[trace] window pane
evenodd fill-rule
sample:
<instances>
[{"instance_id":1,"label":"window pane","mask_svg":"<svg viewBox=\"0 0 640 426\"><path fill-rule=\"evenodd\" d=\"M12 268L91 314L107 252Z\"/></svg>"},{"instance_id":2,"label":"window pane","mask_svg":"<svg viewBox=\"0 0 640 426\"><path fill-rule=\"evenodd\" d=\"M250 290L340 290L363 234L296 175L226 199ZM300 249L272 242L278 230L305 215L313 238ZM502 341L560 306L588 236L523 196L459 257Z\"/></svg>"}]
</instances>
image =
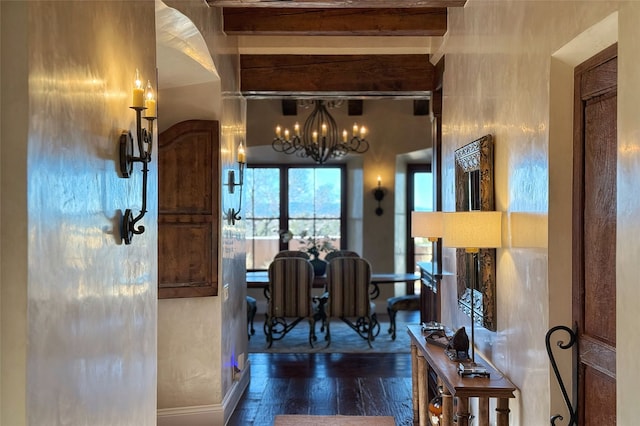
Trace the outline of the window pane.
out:
<instances>
[{"instance_id":1,"label":"window pane","mask_svg":"<svg viewBox=\"0 0 640 426\"><path fill-rule=\"evenodd\" d=\"M246 224L246 238L247 250L246 265L247 269L266 269L269 263L279 248L280 189L280 170L276 168L248 168L245 170L244 183L245 198L244 217Z\"/></svg>"},{"instance_id":2,"label":"window pane","mask_svg":"<svg viewBox=\"0 0 640 426\"><path fill-rule=\"evenodd\" d=\"M340 248L341 202L342 198L341 170L337 168L291 168L289 172L289 229L295 237L289 244L289 249L306 249L311 245L310 240L315 242L320 247ZM304 239L300 239L301 235L308 236ZM326 255L326 250L320 256Z\"/></svg>"},{"instance_id":3,"label":"window pane","mask_svg":"<svg viewBox=\"0 0 640 426\"><path fill-rule=\"evenodd\" d=\"M414 175L414 211L433 211L433 188L432 173L424 172L416 172ZM432 258L432 245L427 238L417 237L414 240L414 244L415 262L431 262Z\"/></svg>"}]
</instances>

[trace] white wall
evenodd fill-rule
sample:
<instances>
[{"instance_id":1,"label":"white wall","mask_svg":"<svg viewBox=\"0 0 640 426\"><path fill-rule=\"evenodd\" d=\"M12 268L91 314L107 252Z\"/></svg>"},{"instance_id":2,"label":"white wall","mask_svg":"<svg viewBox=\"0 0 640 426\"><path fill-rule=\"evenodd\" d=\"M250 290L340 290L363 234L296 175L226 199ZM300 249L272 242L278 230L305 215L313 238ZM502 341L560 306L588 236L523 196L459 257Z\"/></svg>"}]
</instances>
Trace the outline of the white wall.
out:
<instances>
[{"instance_id":1,"label":"white wall","mask_svg":"<svg viewBox=\"0 0 640 426\"><path fill-rule=\"evenodd\" d=\"M220 217L218 296L202 298L168 299L159 301L158 348L159 385L158 390L158 425L222 424L230 415L249 377L249 365L244 369L241 381L232 381L232 366L247 355L245 281L244 222L230 225ZM181 53L200 57L202 63L212 62L216 76L205 77L199 69L197 80L184 66L182 75L176 75L176 68L185 64L168 64L164 72L171 73L171 85L162 91L159 101L163 101L164 128L184 119L211 119L220 121L221 135L220 159L222 175L217 182L220 192L221 211L237 201L236 196L228 195L223 182L230 167L236 167L237 147L245 132L245 102L238 92L238 56L235 38L223 35L220 9L208 7L203 1L165 1L166 5L176 10L190 21L189 26L176 22L170 33L188 28L185 33L192 36L197 29L206 45L204 51L185 50ZM188 65L193 66L189 58L184 58ZM159 73L162 79L163 71L161 67ZM202 55L210 55L206 61Z\"/></svg>"},{"instance_id":2,"label":"white wall","mask_svg":"<svg viewBox=\"0 0 640 426\"><path fill-rule=\"evenodd\" d=\"M1 424L14 425L60 423L106 425L122 424L153 425L156 420L156 317L157 177L154 168L150 171L145 234L135 236L130 246L119 242L119 216L125 208L140 209L142 176L138 171L129 179L118 178L117 142L122 129L133 129L136 117L131 109L131 86L136 67L145 76L155 75L155 44L154 9L152 1L126 2L29 2L2 2L2 114L2 415Z\"/></svg>"},{"instance_id":3,"label":"white wall","mask_svg":"<svg viewBox=\"0 0 640 426\"><path fill-rule=\"evenodd\" d=\"M636 26L640 12L635 2L585 1L559 2L519 1L507 2L470 0L464 9L449 9L449 32L439 53L446 56L443 111L443 210L454 210L454 149L490 132L495 137L495 175L496 209L509 213L521 212L548 215L549 249L505 247L498 250L497 265L498 329L497 333L481 332L475 335L481 349L520 389L517 401L511 403L512 424L530 425L547 424L550 416L563 408L555 381L551 377L543 338L548 328L559 323L571 326L571 282L567 267L571 262L569 214L571 210L570 182L572 134L558 125L563 118L571 120L572 73L555 53L584 31L593 27L620 8L619 39L618 133L619 137L618 189L618 237L617 316L618 340L618 380L618 425L633 425L639 412L630 398L638 379L638 363L634 355L639 347L630 301L635 287L633 260L638 258L638 201L631 188L638 178L638 123L635 106L640 90L637 61L639 33ZM469 322L455 308L455 278L446 277L443 283L444 321L459 327ZM598 52L606 35L597 35L585 50L592 55ZM455 254L445 249L445 270L455 270Z\"/></svg>"}]
</instances>

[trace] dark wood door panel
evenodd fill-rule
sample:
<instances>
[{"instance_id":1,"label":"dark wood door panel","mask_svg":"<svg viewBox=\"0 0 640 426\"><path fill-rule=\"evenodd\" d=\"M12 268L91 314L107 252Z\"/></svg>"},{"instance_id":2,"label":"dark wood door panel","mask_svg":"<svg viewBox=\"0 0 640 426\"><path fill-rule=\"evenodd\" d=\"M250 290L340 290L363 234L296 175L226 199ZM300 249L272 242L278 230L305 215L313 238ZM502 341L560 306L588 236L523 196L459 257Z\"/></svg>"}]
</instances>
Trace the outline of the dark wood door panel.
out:
<instances>
[{"instance_id":1,"label":"dark wood door panel","mask_svg":"<svg viewBox=\"0 0 640 426\"><path fill-rule=\"evenodd\" d=\"M615 299L615 279L616 211L616 177L617 147L615 142L617 128L610 118L616 116L617 95L615 91L602 96L596 97L587 102L584 110L585 116L585 168L584 179L585 193L584 220L586 225L584 229L585 259L584 297L585 309L590 314L585 317L583 333L594 337L610 345L615 346L616 325L615 320Z\"/></svg>"},{"instance_id":2,"label":"dark wood door panel","mask_svg":"<svg viewBox=\"0 0 640 426\"><path fill-rule=\"evenodd\" d=\"M159 298L211 296L217 295L219 219L219 125L217 121L197 120L190 120L175 125L159 135L158 172L159 177L158 264Z\"/></svg>"},{"instance_id":3,"label":"dark wood door panel","mask_svg":"<svg viewBox=\"0 0 640 426\"><path fill-rule=\"evenodd\" d=\"M574 207L574 227L573 314L578 333L578 396L577 401L579 425L616 425L616 207L617 127L617 46L613 45L577 67L575 77Z\"/></svg>"},{"instance_id":4,"label":"dark wood door panel","mask_svg":"<svg viewBox=\"0 0 640 426\"><path fill-rule=\"evenodd\" d=\"M584 409L581 416L580 424L587 426L616 425L616 381L609 376L589 366L585 366L581 375L584 382L585 388L591 390L585 394Z\"/></svg>"}]
</instances>

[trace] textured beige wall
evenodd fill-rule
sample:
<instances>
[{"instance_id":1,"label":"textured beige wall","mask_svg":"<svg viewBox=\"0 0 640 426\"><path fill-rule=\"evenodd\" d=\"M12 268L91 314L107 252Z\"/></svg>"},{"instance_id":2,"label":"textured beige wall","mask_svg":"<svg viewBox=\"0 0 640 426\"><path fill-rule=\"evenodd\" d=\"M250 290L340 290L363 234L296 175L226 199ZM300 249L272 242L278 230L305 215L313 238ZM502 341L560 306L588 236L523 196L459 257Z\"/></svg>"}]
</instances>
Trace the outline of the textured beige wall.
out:
<instances>
[{"instance_id":1,"label":"textured beige wall","mask_svg":"<svg viewBox=\"0 0 640 426\"><path fill-rule=\"evenodd\" d=\"M554 378L550 377L544 339L547 329L558 324L571 325L570 239L572 135L567 129L572 119L572 66L569 60L555 52L570 44L568 50L590 57L611 42L610 26L598 24L620 8L619 30L613 37L619 39L619 72L618 259L618 333L627 337L618 340L618 370L626 373L618 376L618 424L634 424L638 411L629 398L638 379L638 366L634 356L639 346L633 326L631 298L638 279L633 280L633 259L638 257L637 231L638 203L631 184L638 179L638 129L635 106L640 88L637 82L638 30L639 7L635 2L579 1L550 2L528 1L471 1L462 9L450 9L448 34L440 52L446 56L444 91L443 160L444 210L454 210L454 149L490 132L495 137L495 175L496 209L508 213L533 213L547 215L549 229L540 228L540 232L548 232L548 248L507 246L497 251L498 332L481 331L475 335L480 348L520 389L518 399L511 403L513 425L546 425L551 414L564 413ZM446 277L443 284L445 322L458 326L469 323L455 308L454 279ZM589 43L569 44L587 29L596 32ZM455 270L454 252L445 249L445 269Z\"/></svg>"},{"instance_id":2,"label":"textured beige wall","mask_svg":"<svg viewBox=\"0 0 640 426\"><path fill-rule=\"evenodd\" d=\"M57 423L106 425L121 424L153 425L156 420L156 321L157 173L151 167L145 233L134 237L131 246L119 243L119 216L125 208L140 209L141 174L137 172L129 179L118 178L117 143L121 130L135 127L135 113L130 109L132 80L137 67L144 76L155 76L155 37L153 2L30 2L2 2L3 31L12 30L11 38L3 37L3 86L12 88L3 99L3 127L2 154L2 253L3 284L2 289L2 375L3 397L2 424L20 425Z\"/></svg>"},{"instance_id":3,"label":"textured beige wall","mask_svg":"<svg viewBox=\"0 0 640 426\"><path fill-rule=\"evenodd\" d=\"M246 356L246 329L244 221L231 225L220 218L218 297L160 300L159 306L158 343L158 391L159 425L182 424L188 420L218 424L231 414L234 392L238 393L237 382L232 381L232 366L238 362L238 357ZM245 133L245 102L238 92L238 56L235 38L221 34L221 13L219 9L208 7L203 1L189 1L165 1L166 5L178 11L191 21L190 27L200 32L209 50L198 54L209 54L218 74L208 82L192 85L188 69L182 69L183 76L172 75L173 86L162 91L166 121L162 125L167 127L179 121L191 118L216 120L220 121L221 137L220 155L222 175L217 182L221 196L221 212L237 202L238 194L230 195L223 184L229 167L236 167L237 147ZM182 79L184 84L176 87L175 82ZM197 54L190 50L182 53L193 55ZM177 73L175 66L168 72ZM225 300L225 285L229 291ZM160 75L167 71L159 68ZM176 28L185 28L181 23ZM185 33L192 34L191 28Z\"/></svg>"}]
</instances>

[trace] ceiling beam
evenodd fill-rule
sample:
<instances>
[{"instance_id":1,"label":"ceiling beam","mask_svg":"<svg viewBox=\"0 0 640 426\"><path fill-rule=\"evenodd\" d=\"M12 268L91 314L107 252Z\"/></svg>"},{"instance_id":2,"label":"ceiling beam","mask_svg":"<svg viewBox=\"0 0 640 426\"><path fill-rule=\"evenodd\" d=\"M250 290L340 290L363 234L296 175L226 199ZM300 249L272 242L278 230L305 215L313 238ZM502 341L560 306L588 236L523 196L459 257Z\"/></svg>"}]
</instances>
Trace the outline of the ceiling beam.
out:
<instances>
[{"instance_id":1,"label":"ceiling beam","mask_svg":"<svg viewBox=\"0 0 640 426\"><path fill-rule=\"evenodd\" d=\"M340 36L344 35L355 36L443 36L447 28L447 8L394 8L390 9L380 8L359 9L355 8L332 9L282 8L228 8L223 9L224 32L230 35L307 35Z\"/></svg>"},{"instance_id":2,"label":"ceiling beam","mask_svg":"<svg viewBox=\"0 0 640 426\"><path fill-rule=\"evenodd\" d=\"M434 67L429 61L428 55L241 55L241 92L246 95L254 95L314 93L360 93L364 94L421 93L430 92L434 86Z\"/></svg>"},{"instance_id":3,"label":"ceiling beam","mask_svg":"<svg viewBox=\"0 0 640 426\"><path fill-rule=\"evenodd\" d=\"M404 8L427 7L463 7L467 0L404 0L400 1L396 0L278 0L206 0L209 6L214 7L223 7L276 8L286 7L287 8Z\"/></svg>"}]
</instances>

